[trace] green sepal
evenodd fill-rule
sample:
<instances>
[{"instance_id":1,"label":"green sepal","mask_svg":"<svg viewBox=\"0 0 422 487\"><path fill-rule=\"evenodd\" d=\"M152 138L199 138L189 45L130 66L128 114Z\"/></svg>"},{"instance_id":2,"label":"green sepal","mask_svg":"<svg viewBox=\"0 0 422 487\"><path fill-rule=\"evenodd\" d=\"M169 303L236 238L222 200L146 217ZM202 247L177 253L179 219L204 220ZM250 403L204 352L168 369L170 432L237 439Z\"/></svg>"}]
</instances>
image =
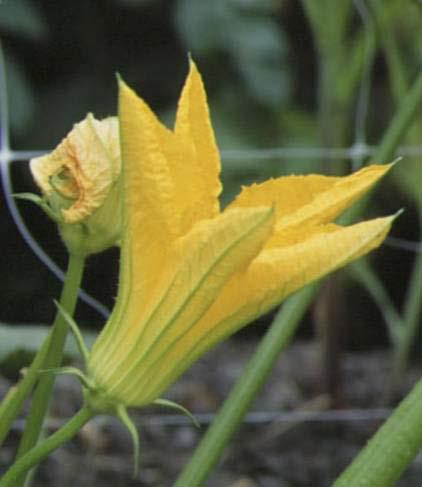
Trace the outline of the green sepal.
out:
<instances>
[{"instance_id":1,"label":"green sepal","mask_svg":"<svg viewBox=\"0 0 422 487\"><path fill-rule=\"evenodd\" d=\"M70 314L55 300L54 301L56 306L60 313L63 317L70 328L74 336L76 342L81 354L85 364L86 364L89 356L89 351L85 343L81 332L77 324Z\"/></svg>"},{"instance_id":2,"label":"green sepal","mask_svg":"<svg viewBox=\"0 0 422 487\"><path fill-rule=\"evenodd\" d=\"M133 460L134 464L133 471L133 477L135 478L139 471L139 463L140 449L139 434L137 429L134 423L127 412L127 408L122 404L117 406L116 411L118 417L122 423L127 429L131 437L133 446Z\"/></svg>"},{"instance_id":3,"label":"green sepal","mask_svg":"<svg viewBox=\"0 0 422 487\"><path fill-rule=\"evenodd\" d=\"M182 413L188 417L197 428L201 428L199 423L193 414L187 409L181 405L173 401L161 398L159 398L152 401L152 405L156 405L170 408Z\"/></svg>"},{"instance_id":4,"label":"green sepal","mask_svg":"<svg viewBox=\"0 0 422 487\"><path fill-rule=\"evenodd\" d=\"M76 377L86 389L93 390L95 389L95 385L79 368L68 366L63 367L54 368L46 369L42 369L38 372L45 374L64 375L72 375Z\"/></svg>"},{"instance_id":5,"label":"green sepal","mask_svg":"<svg viewBox=\"0 0 422 487\"><path fill-rule=\"evenodd\" d=\"M23 193L16 193L12 194L13 198L29 201L35 204L41 208L47 215L50 218L57 223L61 223L61 220L58 214L53 211L45 199L34 193L25 192Z\"/></svg>"}]
</instances>

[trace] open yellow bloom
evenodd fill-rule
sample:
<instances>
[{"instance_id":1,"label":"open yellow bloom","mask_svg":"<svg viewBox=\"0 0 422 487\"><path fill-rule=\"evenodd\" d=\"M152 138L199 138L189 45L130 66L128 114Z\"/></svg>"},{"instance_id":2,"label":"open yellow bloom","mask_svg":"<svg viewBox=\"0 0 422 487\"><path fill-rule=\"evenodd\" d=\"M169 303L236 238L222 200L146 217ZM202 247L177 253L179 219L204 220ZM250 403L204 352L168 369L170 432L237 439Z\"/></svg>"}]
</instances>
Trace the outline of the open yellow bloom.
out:
<instances>
[{"instance_id":1,"label":"open yellow bloom","mask_svg":"<svg viewBox=\"0 0 422 487\"><path fill-rule=\"evenodd\" d=\"M146 104L124 83L120 83L119 115L123 165L124 219L119 293L113 314L94 345L88 360L88 376L109 401L129 406L142 406L154 400L195 360L208 349L238 329L275 306L292 292L374 249L384 240L393 218L380 218L345 227L331 222L365 192L388 170L390 166L374 165L344 178L315 175L283 177L243 188L240 194L224 211L220 210L218 198L221 190L219 155L212 130L203 84L195 66L192 62L179 102L174 130L169 130L161 124Z\"/></svg>"},{"instance_id":2,"label":"open yellow bloom","mask_svg":"<svg viewBox=\"0 0 422 487\"><path fill-rule=\"evenodd\" d=\"M42 192L50 213L58 223L62 237L70 250L88 254L100 251L117 243L120 238L121 226L121 194L119 186L121 167L119 129L117 118L111 117L97 121L90 113L84 120L74 125L73 129L52 153L30 160L30 167L34 178Z\"/></svg>"}]
</instances>

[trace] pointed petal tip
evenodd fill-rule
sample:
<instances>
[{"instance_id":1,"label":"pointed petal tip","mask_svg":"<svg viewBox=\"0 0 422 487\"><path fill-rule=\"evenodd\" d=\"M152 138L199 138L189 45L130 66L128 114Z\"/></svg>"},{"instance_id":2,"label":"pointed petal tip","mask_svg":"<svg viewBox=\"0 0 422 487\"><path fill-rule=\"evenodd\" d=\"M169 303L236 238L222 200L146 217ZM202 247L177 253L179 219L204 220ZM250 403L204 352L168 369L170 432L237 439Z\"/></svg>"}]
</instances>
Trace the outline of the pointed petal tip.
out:
<instances>
[{"instance_id":1,"label":"pointed petal tip","mask_svg":"<svg viewBox=\"0 0 422 487\"><path fill-rule=\"evenodd\" d=\"M403 157L399 157L389 163L376 163L366 166L366 168L363 168L363 170L372 168L377 170L379 171L379 175L380 179L382 177L392 170L395 166L402 158Z\"/></svg>"},{"instance_id":2,"label":"pointed petal tip","mask_svg":"<svg viewBox=\"0 0 422 487\"><path fill-rule=\"evenodd\" d=\"M401 156L399 156L391 162L387 163L374 163L379 167L385 167L385 172L387 172L393 168L399 162L404 158Z\"/></svg>"},{"instance_id":3,"label":"pointed petal tip","mask_svg":"<svg viewBox=\"0 0 422 487\"><path fill-rule=\"evenodd\" d=\"M124 90L130 91L133 91L127 84L124 80L120 75L121 74L116 73L116 78L118 85L120 95Z\"/></svg>"},{"instance_id":4,"label":"pointed petal tip","mask_svg":"<svg viewBox=\"0 0 422 487\"><path fill-rule=\"evenodd\" d=\"M198 72L198 69L194 60L190 52L188 53L189 71L192 72Z\"/></svg>"},{"instance_id":5,"label":"pointed petal tip","mask_svg":"<svg viewBox=\"0 0 422 487\"><path fill-rule=\"evenodd\" d=\"M393 224L398 217L402 214L404 210L402 209L391 215L377 218L361 223L374 224L374 229L378 228L377 234L380 239L377 244L374 248L382 244L384 240L387 236L390 231Z\"/></svg>"},{"instance_id":6,"label":"pointed petal tip","mask_svg":"<svg viewBox=\"0 0 422 487\"><path fill-rule=\"evenodd\" d=\"M400 218L401 214L405 212L405 208L402 208L398 210L395 214L391 215L392 222L393 221L395 221L399 216Z\"/></svg>"},{"instance_id":7,"label":"pointed petal tip","mask_svg":"<svg viewBox=\"0 0 422 487\"><path fill-rule=\"evenodd\" d=\"M189 53L188 57L189 65L188 75L187 75L185 83L192 82L196 82L200 81L202 85L203 84L202 79L202 77L195 62L192 57L190 53Z\"/></svg>"},{"instance_id":8,"label":"pointed petal tip","mask_svg":"<svg viewBox=\"0 0 422 487\"><path fill-rule=\"evenodd\" d=\"M122 76L119 72L116 72L115 75L118 87L118 90L120 94L125 88L129 90L130 90L130 88L125 81Z\"/></svg>"},{"instance_id":9,"label":"pointed petal tip","mask_svg":"<svg viewBox=\"0 0 422 487\"><path fill-rule=\"evenodd\" d=\"M388 164L392 167L393 167L398 163L403 160L403 156L399 156L390 163Z\"/></svg>"},{"instance_id":10,"label":"pointed petal tip","mask_svg":"<svg viewBox=\"0 0 422 487\"><path fill-rule=\"evenodd\" d=\"M404 213L405 209L406 208L402 208L393 214L387 215L388 216L379 217L372 220L375 220L386 222L385 223L386 226L390 226ZM371 220L367 220L370 221L372 221Z\"/></svg>"},{"instance_id":11,"label":"pointed petal tip","mask_svg":"<svg viewBox=\"0 0 422 487\"><path fill-rule=\"evenodd\" d=\"M118 95L120 100L124 97L130 97L138 99L141 99L137 94L134 89L129 86L119 73L116 73L116 78L118 86Z\"/></svg>"}]
</instances>

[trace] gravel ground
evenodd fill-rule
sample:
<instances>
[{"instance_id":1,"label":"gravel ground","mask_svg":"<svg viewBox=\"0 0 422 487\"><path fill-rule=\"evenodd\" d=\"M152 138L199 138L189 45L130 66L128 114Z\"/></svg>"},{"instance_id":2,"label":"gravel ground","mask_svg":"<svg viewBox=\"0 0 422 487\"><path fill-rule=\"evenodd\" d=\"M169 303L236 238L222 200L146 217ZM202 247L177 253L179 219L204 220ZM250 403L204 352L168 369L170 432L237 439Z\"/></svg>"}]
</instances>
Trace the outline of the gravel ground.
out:
<instances>
[{"instance_id":1,"label":"gravel ground","mask_svg":"<svg viewBox=\"0 0 422 487\"><path fill-rule=\"evenodd\" d=\"M328 487L381 423L382 411L376 408L382 407L388 359L386 352L349 353L343 356L343 386L342 402L345 408L340 411L327 411L327 399L319 393L318 348L314 342L294 344L287 350L277 364L270 379L253 406L251 414L236 435L205 487ZM141 470L136 478L132 478L132 454L130 441L124 428L114 419L103 417L91 421L71 443L53 453L36 472L32 487L98 487L166 487L172 484L206 429L211 414L217 410L253 351L253 341L236 338L224 343L201 360L170 390L167 397L180 403L197 414L202 426L198 431L187 419L155 409L148 409L133 414L141 435ZM49 424L51 431L78 409L81 399L78 385L71 377L59 377ZM397 487L420 487L422 475L422 457L418 457ZM5 466L11 461L19 434L20 421L0 455L0 463ZM408 389L421 375L421 369L412 368L403 384L403 390ZM373 412L373 418L367 417L368 410Z\"/></svg>"}]
</instances>

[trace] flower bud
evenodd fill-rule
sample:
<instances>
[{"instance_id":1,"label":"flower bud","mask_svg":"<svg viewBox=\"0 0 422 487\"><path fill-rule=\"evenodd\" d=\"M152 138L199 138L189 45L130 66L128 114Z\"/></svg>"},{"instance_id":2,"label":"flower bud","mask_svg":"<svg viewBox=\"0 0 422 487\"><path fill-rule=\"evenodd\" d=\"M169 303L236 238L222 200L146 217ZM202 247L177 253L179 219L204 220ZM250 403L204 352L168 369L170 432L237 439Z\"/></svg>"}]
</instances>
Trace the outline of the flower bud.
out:
<instances>
[{"instance_id":1,"label":"flower bud","mask_svg":"<svg viewBox=\"0 0 422 487\"><path fill-rule=\"evenodd\" d=\"M118 243L121 230L121 208L120 177L121 165L118 121L116 117L111 117L98 121L90 113L84 120L77 124L56 149L49 154L30 160L30 167L33 177L43 193L43 198L49 209L48 213L58 222L61 235L70 252L87 255L101 251Z\"/></svg>"}]
</instances>

